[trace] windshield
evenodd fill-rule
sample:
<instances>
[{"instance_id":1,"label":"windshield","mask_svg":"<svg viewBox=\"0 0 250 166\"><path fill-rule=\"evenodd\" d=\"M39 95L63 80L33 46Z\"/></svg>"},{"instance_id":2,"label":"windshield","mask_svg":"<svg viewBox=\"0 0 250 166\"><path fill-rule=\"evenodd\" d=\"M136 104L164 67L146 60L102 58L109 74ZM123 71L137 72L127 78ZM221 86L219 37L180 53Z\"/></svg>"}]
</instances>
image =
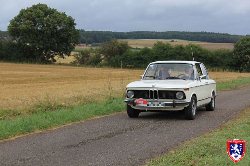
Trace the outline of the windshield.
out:
<instances>
[{"instance_id":1,"label":"windshield","mask_svg":"<svg viewBox=\"0 0 250 166\"><path fill-rule=\"evenodd\" d=\"M192 64L178 63L166 63L162 64L151 64L147 69L144 76L143 77L144 80L161 80L174 79L193 80L194 78L194 73L193 66Z\"/></svg>"}]
</instances>

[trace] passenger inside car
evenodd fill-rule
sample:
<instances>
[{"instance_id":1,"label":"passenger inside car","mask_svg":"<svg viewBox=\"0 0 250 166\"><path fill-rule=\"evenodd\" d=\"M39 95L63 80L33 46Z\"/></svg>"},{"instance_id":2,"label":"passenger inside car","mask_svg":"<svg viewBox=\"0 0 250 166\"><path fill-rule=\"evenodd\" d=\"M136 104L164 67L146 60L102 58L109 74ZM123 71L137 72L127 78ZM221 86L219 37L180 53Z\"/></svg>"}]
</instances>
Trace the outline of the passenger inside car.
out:
<instances>
[{"instance_id":1,"label":"passenger inside car","mask_svg":"<svg viewBox=\"0 0 250 166\"><path fill-rule=\"evenodd\" d=\"M190 66L185 68L185 73L183 77L181 78L188 80L193 80L194 78L194 71L192 67Z\"/></svg>"}]
</instances>

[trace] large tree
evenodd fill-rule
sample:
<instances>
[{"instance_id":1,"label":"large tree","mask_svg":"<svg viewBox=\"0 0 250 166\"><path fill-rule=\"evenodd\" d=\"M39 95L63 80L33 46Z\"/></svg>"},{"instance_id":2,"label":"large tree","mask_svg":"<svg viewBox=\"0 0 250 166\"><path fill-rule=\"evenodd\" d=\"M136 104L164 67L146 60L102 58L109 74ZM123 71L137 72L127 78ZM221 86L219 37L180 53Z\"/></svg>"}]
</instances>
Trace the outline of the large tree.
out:
<instances>
[{"instance_id":1,"label":"large tree","mask_svg":"<svg viewBox=\"0 0 250 166\"><path fill-rule=\"evenodd\" d=\"M101 45L100 50L101 54L103 54L106 59L107 60L109 61L112 57L116 56L120 56L126 52L129 48L129 46L127 42L120 41L116 40L113 40L106 42Z\"/></svg>"},{"instance_id":2,"label":"large tree","mask_svg":"<svg viewBox=\"0 0 250 166\"><path fill-rule=\"evenodd\" d=\"M79 39L79 33L76 29L74 19L62 12L58 12L56 9L50 8L45 4L38 4L25 9L22 9L18 15L11 20L9 25L8 30L10 34L15 40L22 51L26 59L43 63L55 61L54 57L57 55L61 57L65 57L66 55L70 55L71 51L73 50L75 45Z\"/></svg>"},{"instance_id":3,"label":"large tree","mask_svg":"<svg viewBox=\"0 0 250 166\"><path fill-rule=\"evenodd\" d=\"M234 61L234 67L241 72L244 71L250 72L250 37L244 37L237 42L234 47L234 53L233 57Z\"/></svg>"}]
</instances>

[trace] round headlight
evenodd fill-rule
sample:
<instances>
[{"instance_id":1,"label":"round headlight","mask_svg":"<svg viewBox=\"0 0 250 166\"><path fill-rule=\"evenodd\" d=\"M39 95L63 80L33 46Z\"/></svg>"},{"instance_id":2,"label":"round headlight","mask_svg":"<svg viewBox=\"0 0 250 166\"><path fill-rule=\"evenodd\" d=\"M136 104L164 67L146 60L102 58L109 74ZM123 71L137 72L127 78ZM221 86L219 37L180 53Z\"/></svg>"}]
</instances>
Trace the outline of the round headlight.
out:
<instances>
[{"instance_id":1,"label":"round headlight","mask_svg":"<svg viewBox=\"0 0 250 166\"><path fill-rule=\"evenodd\" d=\"M133 98L134 96L134 92L132 91L128 91L127 94L128 99L129 98Z\"/></svg>"},{"instance_id":2,"label":"round headlight","mask_svg":"<svg viewBox=\"0 0 250 166\"><path fill-rule=\"evenodd\" d=\"M176 98L179 99L183 99L184 97L184 93L182 92L177 92L176 94Z\"/></svg>"}]
</instances>

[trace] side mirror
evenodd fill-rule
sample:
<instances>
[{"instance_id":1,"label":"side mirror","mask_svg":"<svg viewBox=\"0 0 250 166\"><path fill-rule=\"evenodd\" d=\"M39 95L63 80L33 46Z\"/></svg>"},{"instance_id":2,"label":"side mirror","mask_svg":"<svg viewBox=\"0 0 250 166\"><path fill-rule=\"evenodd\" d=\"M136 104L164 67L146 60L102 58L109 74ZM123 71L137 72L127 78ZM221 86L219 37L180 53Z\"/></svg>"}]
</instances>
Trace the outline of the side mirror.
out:
<instances>
[{"instance_id":1,"label":"side mirror","mask_svg":"<svg viewBox=\"0 0 250 166\"><path fill-rule=\"evenodd\" d=\"M201 79L206 79L208 77L206 75L202 75L198 77Z\"/></svg>"}]
</instances>

